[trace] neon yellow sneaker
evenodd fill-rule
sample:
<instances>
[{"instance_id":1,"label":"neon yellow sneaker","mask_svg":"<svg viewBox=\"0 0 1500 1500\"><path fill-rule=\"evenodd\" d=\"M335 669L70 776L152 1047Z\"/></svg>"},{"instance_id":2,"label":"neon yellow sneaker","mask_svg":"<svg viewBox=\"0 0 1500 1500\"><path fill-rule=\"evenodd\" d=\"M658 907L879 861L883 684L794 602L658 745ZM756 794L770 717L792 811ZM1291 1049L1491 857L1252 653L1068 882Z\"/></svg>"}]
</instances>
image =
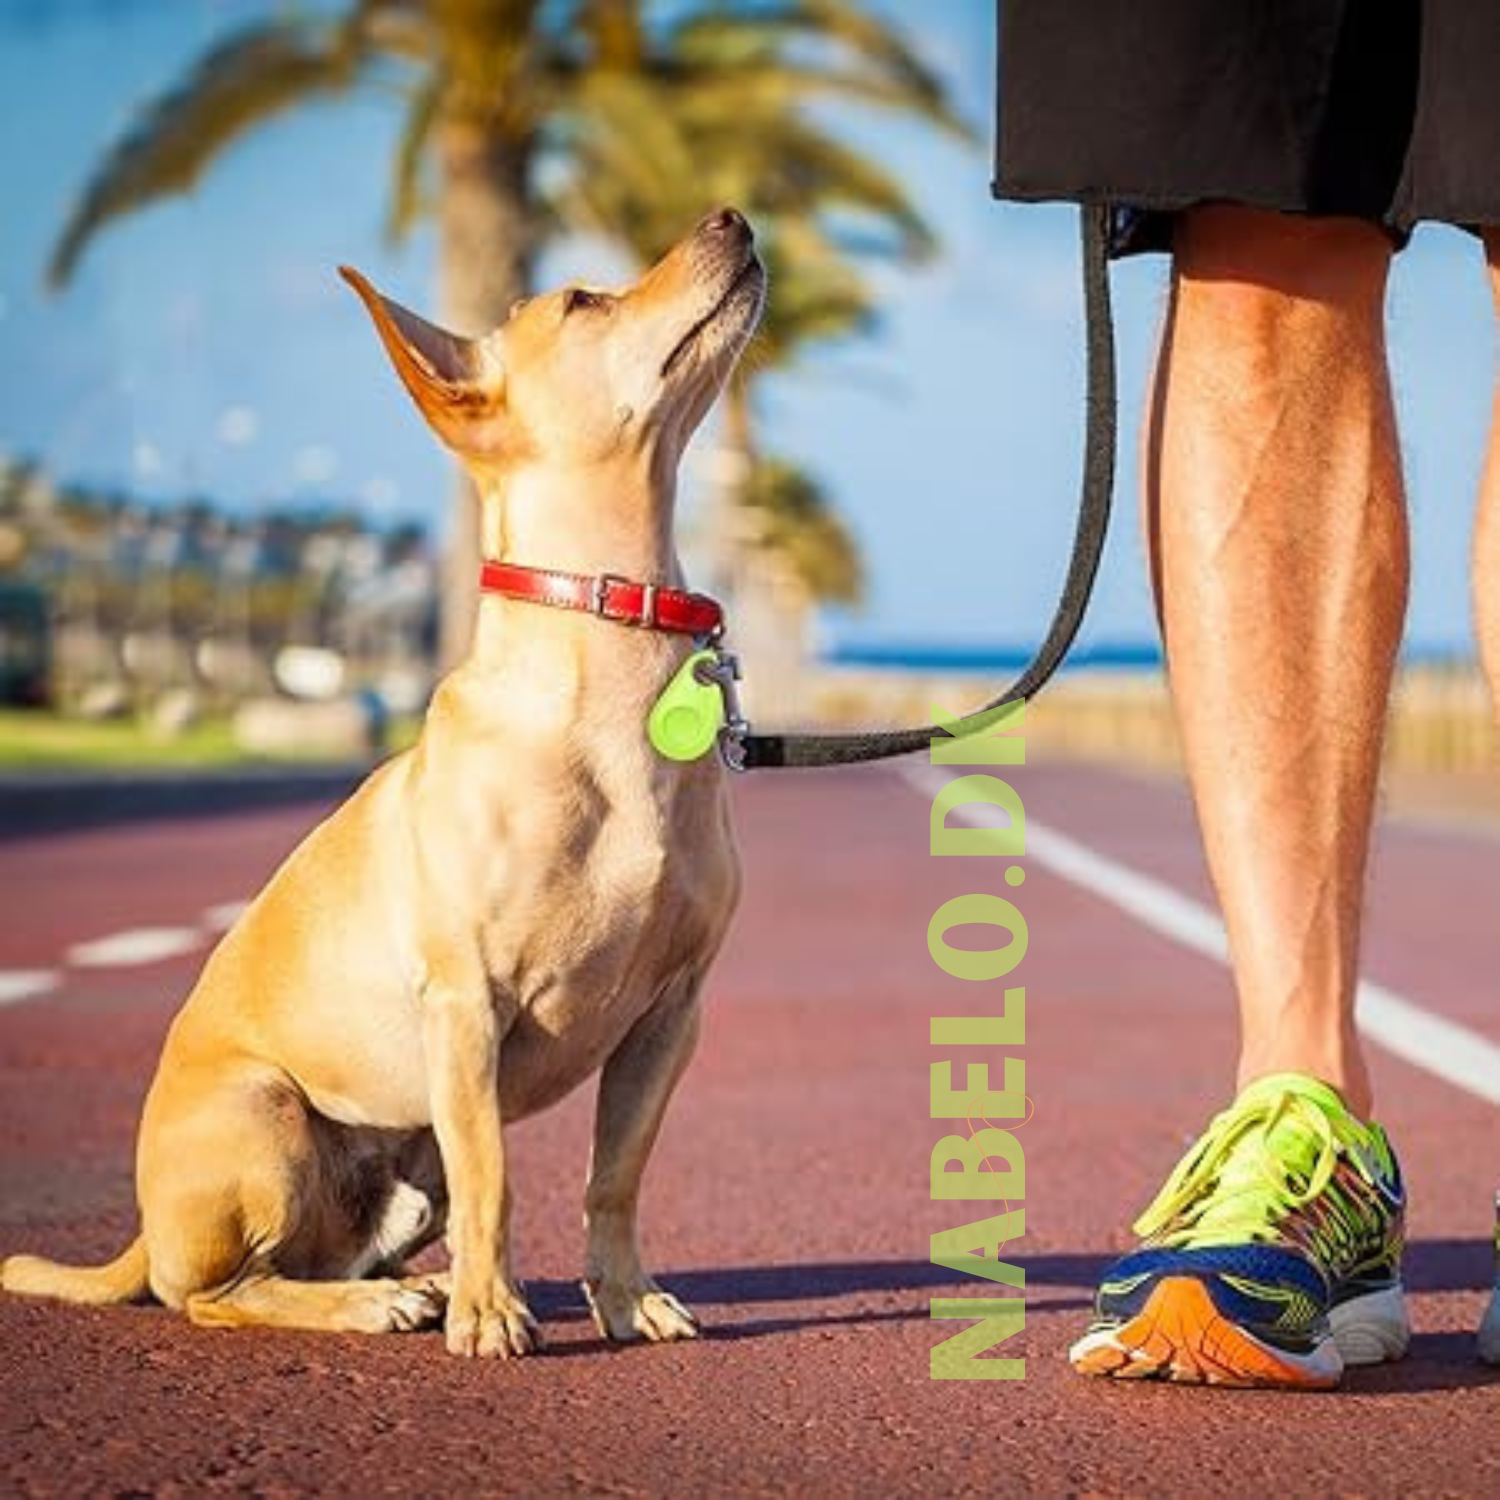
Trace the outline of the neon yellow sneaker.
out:
<instances>
[{"instance_id":1,"label":"neon yellow sneaker","mask_svg":"<svg viewBox=\"0 0 1500 1500\"><path fill-rule=\"evenodd\" d=\"M1108 1268L1097 1291L1095 1323L1071 1351L1071 1363L1084 1374L1232 1385L1326 1388L1339 1384L1345 1364L1374 1363L1404 1354L1410 1334L1400 1272L1405 1193L1394 1155L1381 1127L1359 1123L1333 1089L1305 1075L1281 1073L1249 1085L1188 1152L1134 1228L1144 1243Z\"/></svg>"}]
</instances>

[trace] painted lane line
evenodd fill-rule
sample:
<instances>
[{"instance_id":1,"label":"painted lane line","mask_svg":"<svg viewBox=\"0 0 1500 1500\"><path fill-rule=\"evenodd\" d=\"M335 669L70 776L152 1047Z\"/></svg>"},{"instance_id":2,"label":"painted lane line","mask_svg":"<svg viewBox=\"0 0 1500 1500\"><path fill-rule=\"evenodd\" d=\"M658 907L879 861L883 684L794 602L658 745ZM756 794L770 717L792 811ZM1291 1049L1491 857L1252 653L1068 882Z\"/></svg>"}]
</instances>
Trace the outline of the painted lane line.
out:
<instances>
[{"instance_id":1,"label":"painted lane line","mask_svg":"<svg viewBox=\"0 0 1500 1500\"><path fill-rule=\"evenodd\" d=\"M61 977L55 970L0 970L0 1005L16 1003L37 997L55 990L61 982Z\"/></svg>"},{"instance_id":2,"label":"painted lane line","mask_svg":"<svg viewBox=\"0 0 1500 1500\"><path fill-rule=\"evenodd\" d=\"M1142 925L1194 952L1229 965L1228 940L1218 913L1160 881L1116 861L1028 818L1026 826L1026 855L1046 869L1136 919ZM1486 1037L1445 1018L1380 985L1361 980L1357 993L1357 1021L1362 1033L1393 1055L1487 1102L1500 1105L1500 1047ZM951 777L936 767L906 767L900 774L926 798L931 799ZM1003 826L1001 810L990 804L961 804L951 814L974 826Z\"/></svg>"},{"instance_id":3,"label":"painted lane line","mask_svg":"<svg viewBox=\"0 0 1500 1500\"><path fill-rule=\"evenodd\" d=\"M73 945L67 950L63 962L68 967L92 969L146 965L196 952L228 930L245 910L249 902L239 901L219 904L205 910L198 928L162 927L131 929ZM66 976L61 969L0 969L0 1006L25 1002L53 993L63 986Z\"/></svg>"},{"instance_id":4,"label":"painted lane line","mask_svg":"<svg viewBox=\"0 0 1500 1500\"><path fill-rule=\"evenodd\" d=\"M195 951L203 946L204 938L201 929L194 927L154 927L127 930L73 946L67 951L66 962L71 966L84 968L123 967L150 964Z\"/></svg>"}]
</instances>

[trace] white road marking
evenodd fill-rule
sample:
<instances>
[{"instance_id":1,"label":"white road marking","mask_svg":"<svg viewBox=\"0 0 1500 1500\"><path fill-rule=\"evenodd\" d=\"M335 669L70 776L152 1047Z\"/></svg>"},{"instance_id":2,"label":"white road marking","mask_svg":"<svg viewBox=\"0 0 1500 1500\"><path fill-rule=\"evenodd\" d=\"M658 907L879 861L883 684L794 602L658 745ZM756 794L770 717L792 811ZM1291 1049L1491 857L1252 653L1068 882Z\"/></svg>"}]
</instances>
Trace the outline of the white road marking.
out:
<instances>
[{"instance_id":1,"label":"white road marking","mask_svg":"<svg viewBox=\"0 0 1500 1500\"><path fill-rule=\"evenodd\" d=\"M1227 935L1217 912L1160 881L1101 854L1027 816L1025 856L1188 949L1228 965ZM1383 986L1362 980L1357 991L1357 1021L1366 1036L1392 1054L1492 1104L1500 1104L1500 1047L1484 1036L1424 1008ZM932 798L951 777L939 768L925 765L903 768L903 777L925 797ZM961 804L950 814L974 826L1002 825L1000 810L990 803Z\"/></svg>"},{"instance_id":2,"label":"white road marking","mask_svg":"<svg viewBox=\"0 0 1500 1500\"><path fill-rule=\"evenodd\" d=\"M246 908L248 901L221 903L205 910L199 927L149 927L131 929L73 945L67 950L63 961L66 966L87 969L140 966L195 952L230 928ZM60 969L0 969L0 1006L35 999L61 988L66 976Z\"/></svg>"},{"instance_id":3,"label":"white road marking","mask_svg":"<svg viewBox=\"0 0 1500 1500\"><path fill-rule=\"evenodd\" d=\"M60 982L60 976L55 970L0 970L0 1005L15 1003L31 999L56 989Z\"/></svg>"},{"instance_id":4,"label":"white road marking","mask_svg":"<svg viewBox=\"0 0 1500 1500\"><path fill-rule=\"evenodd\" d=\"M204 913L202 920L204 928L215 933L221 933L229 930L249 905L249 901L233 901L208 908Z\"/></svg>"},{"instance_id":5,"label":"white road marking","mask_svg":"<svg viewBox=\"0 0 1500 1500\"><path fill-rule=\"evenodd\" d=\"M131 929L75 945L67 951L66 960L69 965L84 968L121 967L149 964L195 951L204 945L203 932L195 927L153 927Z\"/></svg>"}]
</instances>

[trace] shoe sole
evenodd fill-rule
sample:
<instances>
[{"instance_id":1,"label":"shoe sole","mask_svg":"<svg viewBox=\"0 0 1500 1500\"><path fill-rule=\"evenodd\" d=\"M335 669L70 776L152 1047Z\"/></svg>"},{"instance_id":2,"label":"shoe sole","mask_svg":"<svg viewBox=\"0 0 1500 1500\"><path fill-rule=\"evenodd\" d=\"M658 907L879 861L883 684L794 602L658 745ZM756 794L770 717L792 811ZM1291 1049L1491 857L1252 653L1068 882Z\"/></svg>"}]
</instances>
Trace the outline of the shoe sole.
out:
<instances>
[{"instance_id":1,"label":"shoe sole","mask_svg":"<svg viewBox=\"0 0 1500 1500\"><path fill-rule=\"evenodd\" d=\"M1373 1365L1401 1358L1406 1352L1410 1339L1410 1326L1403 1288L1398 1285L1369 1293L1336 1305L1329 1311L1329 1322L1334 1340L1345 1366Z\"/></svg>"},{"instance_id":2,"label":"shoe sole","mask_svg":"<svg viewBox=\"0 0 1500 1500\"><path fill-rule=\"evenodd\" d=\"M1139 1314L1117 1327L1094 1330L1076 1343L1070 1352L1071 1363L1081 1374L1126 1379L1157 1378L1179 1383L1313 1390L1334 1388L1340 1383L1344 1362L1331 1336L1305 1356L1274 1348L1220 1315L1203 1281L1189 1277L1168 1277L1160 1282Z\"/></svg>"},{"instance_id":3,"label":"shoe sole","mask_svg":"<svg viewBox=\"0 0 1500 1500\"><path fill-rule=\"evenodd\" d=\"M1490 1304L1479 1329L1477 1343L1478 1358L1485 1363L1500 1366L1500 1284L1497 1284Z\"/></svg>"}]
</instances>

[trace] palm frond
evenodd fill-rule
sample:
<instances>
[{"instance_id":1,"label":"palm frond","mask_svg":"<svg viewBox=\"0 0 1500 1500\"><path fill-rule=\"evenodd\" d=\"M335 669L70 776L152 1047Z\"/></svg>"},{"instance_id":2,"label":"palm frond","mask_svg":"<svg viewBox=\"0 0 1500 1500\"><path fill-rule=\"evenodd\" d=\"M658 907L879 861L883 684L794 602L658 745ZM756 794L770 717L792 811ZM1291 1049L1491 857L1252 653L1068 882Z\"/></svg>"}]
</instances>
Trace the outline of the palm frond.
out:
<instances>
[{"instance_id":1,"label":"palm frond","mask_svg":"<svg viewBox=\"0 0 1500 1500\"><path fill-rule=\"evenodd\" d=\"M545 51L539 44L546 38L538 23L539 0L424 0L434 31L427 62L445 76L444 114L460 117L512 138L525 134L541 113L537 90L541 79L538 65Z\"/></svg>"},{"instance_id":2,"label":"palm frond","mask_svg":"<svg viewBox=\"0 0 1500 1500\"><path fill-rule=\"evenodd\" d=\"M588 41L592 66L606 70L640 72L647 58L649 40L639 0L583 0L571 22L570 30L583 35Z\"/></svg>"},{"instance_id":3,"label":"palm frond","mask_svg":"<svg viewBox=\"0 0 1500 1500\"><path fill-rule=\"evenodd\" d=\"M743 107L791 109L824 99L910 114L959 141L973 145L980 137L971 124L955 112L944 98L933 102L924 95L916 98L897 80L840 65L822 66L771 55L736 60L716 69L685 68L681 86L685 101L700 92L709 108L715 103L728 111Z\"/></svg>"},{"instance_id":4,"label":"palm frond","mask_svg":"<svg viewBox=\"0 0 1500 1500\"><path fill-rule=\"evenodd\" d=\"M543 132L543 147L560 167L560 181L552 188L554 203L575 212L577 228L616 239L641 263L657 258L710 203L704 199L700 158L653 88L636 73L603 70L585 74L578 82L568 111L558 114Z\"/></svg>"},{"instance_id":5,"label":"palm frond","mask_svg":"<svg viewBox=\"0 0 1500 1500\"><path fill-rule=\"evenodd\" d=\"M313 97L345 89L354 81L367 57L359 32L350 25L330 27L295 21L276 21L240 31L205 54L181 83L146 106L136 124L106 154L74 206L53 251L47 274L50 285L61 286L70 278L86 246L106 224L158 200L191 188L208 164L231 143L271 117L300 106Z\"/></svg>"},{"instance_id":6,"label":"palm frond","mask_svg":"<svg viewBox=\"0 0 1500 1500\"><path fill-rule=\"evenodd\" d=\"M435 42L434 27L425 0L355 0L348 22L349 27L363 38L372 50L420 64L430 61Z\"/></svg>"},{"instance_id":7,"label":"palm frond","mask_svg":"<svg viewBox=\"0 0 1500 1500\"><path fill-rule=\"evenodd\" d=\"M762 165L754 180L751 200L771 213L789 212L854 215L885 231L889 252L902 260L919 261L931 255L936 243L932 231L912 201L906 184L873 156L839 140L803 117L782 113L754 118L751 123Z\"/></svg>"},{"instance_id":8,"label":"palm frond","mask_svg":"<svg viewBox=\"0 0 1500 1500\"><path fill-rule=\"evenodd\" d=\"M831 603L857 604L863 596L865 584L863 562L855 537L818 482L809 472L784 459L765 457L755 461L741 501L757 520L755 546L780 560L814 600Z\"/></svg>"},{"instance_id":9,"label":"palm frond","mask_svg":"<svg viewBox=\"0 0 1500 1500\"><path fill-rule=\"evenodd\" d=\"M843 341L875 332L879 322L875 300L854 266L830 247L796 250L769 239L761 248L774 290L758 333L762 367L783 369L795 363L810 345Z\"/></svg>"},{"instance_id":10,"label":"palm frond","mask_svg":"<svg viewBox=\"0 0 1500 1500\"><path fill-rule=\"evenodd\" d=\"M394 244L404 238L423 211L422 194L423 167L427 149L438 114L443 92L443 81L440 75L433 74L423 78L409 100L392 167L392 189L386 224L386 238Z\"/></svg>"},{"instance_id":11,"label":"palm frond","mask_svg":"<svg viewBox=\"0 0 1500 1500\"><path fill-rule=\"evenodd\" d=\"M673 29L671 50L689 59L739 47L743 64L755 48L785 58L789 41L803 41L815 48L830 46L885 82L900 95L903 110L930 110L938 117L956 121L941 78L923 60L899 28L890 24L854 0L792 0L742 9L710 4L688 12Z\"/></svg>"}]
</instances>

